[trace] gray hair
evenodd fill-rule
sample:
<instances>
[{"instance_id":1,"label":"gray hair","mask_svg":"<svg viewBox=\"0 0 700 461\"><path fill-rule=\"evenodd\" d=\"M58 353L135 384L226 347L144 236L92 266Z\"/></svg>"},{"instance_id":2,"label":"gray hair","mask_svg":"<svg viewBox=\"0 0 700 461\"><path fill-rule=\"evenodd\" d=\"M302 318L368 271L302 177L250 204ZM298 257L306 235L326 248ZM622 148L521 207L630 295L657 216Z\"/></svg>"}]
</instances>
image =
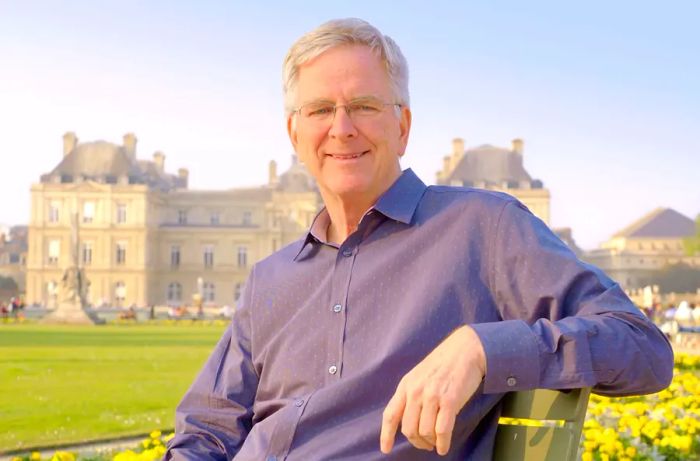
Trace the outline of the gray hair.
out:
<instances>
[{"instance_id":1,"label":"gray hair","mask_svg":"<svg viewBox=\"0 0 700 461\"><path fill-rule=\"evenodd\" d=\"M397 102L404 106L410 106L408 86L408 64L399 47L389 36L384 35L376 28L364 20L353 18L347 18L328 21L317 28L305 34L294 43L285 57L283 69L283 86L285 110L287 115L294 111L298 73L299 67L330 49L338 46L356 44L368 46L384 63Z\"/></svg>"}]
</instances>

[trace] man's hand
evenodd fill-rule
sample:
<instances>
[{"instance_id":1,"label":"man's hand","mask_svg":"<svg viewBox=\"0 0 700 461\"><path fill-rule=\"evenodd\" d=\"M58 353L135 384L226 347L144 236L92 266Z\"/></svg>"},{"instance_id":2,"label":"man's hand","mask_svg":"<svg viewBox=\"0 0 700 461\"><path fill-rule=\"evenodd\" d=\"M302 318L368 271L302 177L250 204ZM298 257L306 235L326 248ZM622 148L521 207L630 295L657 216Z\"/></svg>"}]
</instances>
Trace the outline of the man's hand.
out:
<instances>
[{"instance_id":1,"label":"man's hand","mask_svg":"<svg viewBox=\"0 0 700 461\"><path fill-rule=\"evenodd\" d=\"M384 411L380 439L380 448L383 453L388 454L392 449L396 432L400 423L402 432L413 446L417 448L431 451L436 448L439 455L446 455L450 447L452 434L457 414L476 391L486 373L486 360L482 344L478 336L471 327L465 325L454 331L422 361L403 377Z\"/></svg>"}]
</instances>

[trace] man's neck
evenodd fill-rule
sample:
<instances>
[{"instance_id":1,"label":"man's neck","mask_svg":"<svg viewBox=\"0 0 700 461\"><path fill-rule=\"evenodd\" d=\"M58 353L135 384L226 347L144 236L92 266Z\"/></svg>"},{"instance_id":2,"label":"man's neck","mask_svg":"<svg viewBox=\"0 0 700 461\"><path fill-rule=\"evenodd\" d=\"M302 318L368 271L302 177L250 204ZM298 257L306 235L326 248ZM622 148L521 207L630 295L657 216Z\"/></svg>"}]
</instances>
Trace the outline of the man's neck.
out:
<instances>
[{"instance_id":1,"label":"man's neck","mask_svg":"<svg viewBox=\"0 0 700 461\"><path fill-rule=\"evenodd\" d=\"M336 201L328 201L324 200L330 219L326 234L327 241L341 245L353 231L355 231L362 217L366 212L374 203L376 200L354 200L350 202L340 200Z\"/></svg>"}]
</instances>

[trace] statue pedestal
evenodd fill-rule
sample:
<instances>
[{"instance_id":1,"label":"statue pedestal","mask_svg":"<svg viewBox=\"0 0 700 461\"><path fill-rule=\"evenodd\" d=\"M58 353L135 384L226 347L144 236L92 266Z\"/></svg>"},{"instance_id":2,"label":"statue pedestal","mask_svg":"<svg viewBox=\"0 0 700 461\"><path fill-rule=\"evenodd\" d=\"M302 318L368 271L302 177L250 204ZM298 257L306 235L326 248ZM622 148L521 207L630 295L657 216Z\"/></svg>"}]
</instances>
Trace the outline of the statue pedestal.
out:
<instances>
[{"instance_id":1,"label":"statue pedestal","mask_svg":"<svg viewBox=\"0 0 700 461\"><path fill-rule=\"evenodd\" d=\"M55 310L41 319L41 323L64 324L75 324L94 325L98 323L95 319L91 318L78 302L73 303L67 302L60 302Z\"/></svg>"}]
</instances>

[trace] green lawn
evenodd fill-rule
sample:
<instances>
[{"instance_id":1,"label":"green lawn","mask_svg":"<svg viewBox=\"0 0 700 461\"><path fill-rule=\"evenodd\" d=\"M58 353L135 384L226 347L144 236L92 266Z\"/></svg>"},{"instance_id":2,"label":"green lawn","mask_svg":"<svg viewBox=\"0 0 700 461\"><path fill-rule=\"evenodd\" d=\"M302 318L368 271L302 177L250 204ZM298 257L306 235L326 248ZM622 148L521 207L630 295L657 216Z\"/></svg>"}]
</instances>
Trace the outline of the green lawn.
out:
<instances>
[{"instance_id":1,"label":"green lawn","mask_svg":"<svg viewBox=\"0 0 700 461\"><path fill-rule=\"evenodd\" d=\"M34 324L14 325L0 325L0 451L145 433L155 429L168 429L174 426L174 408L211 351L226 326L223 322L213 325L191 324L178 325L47 326Z\"/></svg>"}]
</instances>

